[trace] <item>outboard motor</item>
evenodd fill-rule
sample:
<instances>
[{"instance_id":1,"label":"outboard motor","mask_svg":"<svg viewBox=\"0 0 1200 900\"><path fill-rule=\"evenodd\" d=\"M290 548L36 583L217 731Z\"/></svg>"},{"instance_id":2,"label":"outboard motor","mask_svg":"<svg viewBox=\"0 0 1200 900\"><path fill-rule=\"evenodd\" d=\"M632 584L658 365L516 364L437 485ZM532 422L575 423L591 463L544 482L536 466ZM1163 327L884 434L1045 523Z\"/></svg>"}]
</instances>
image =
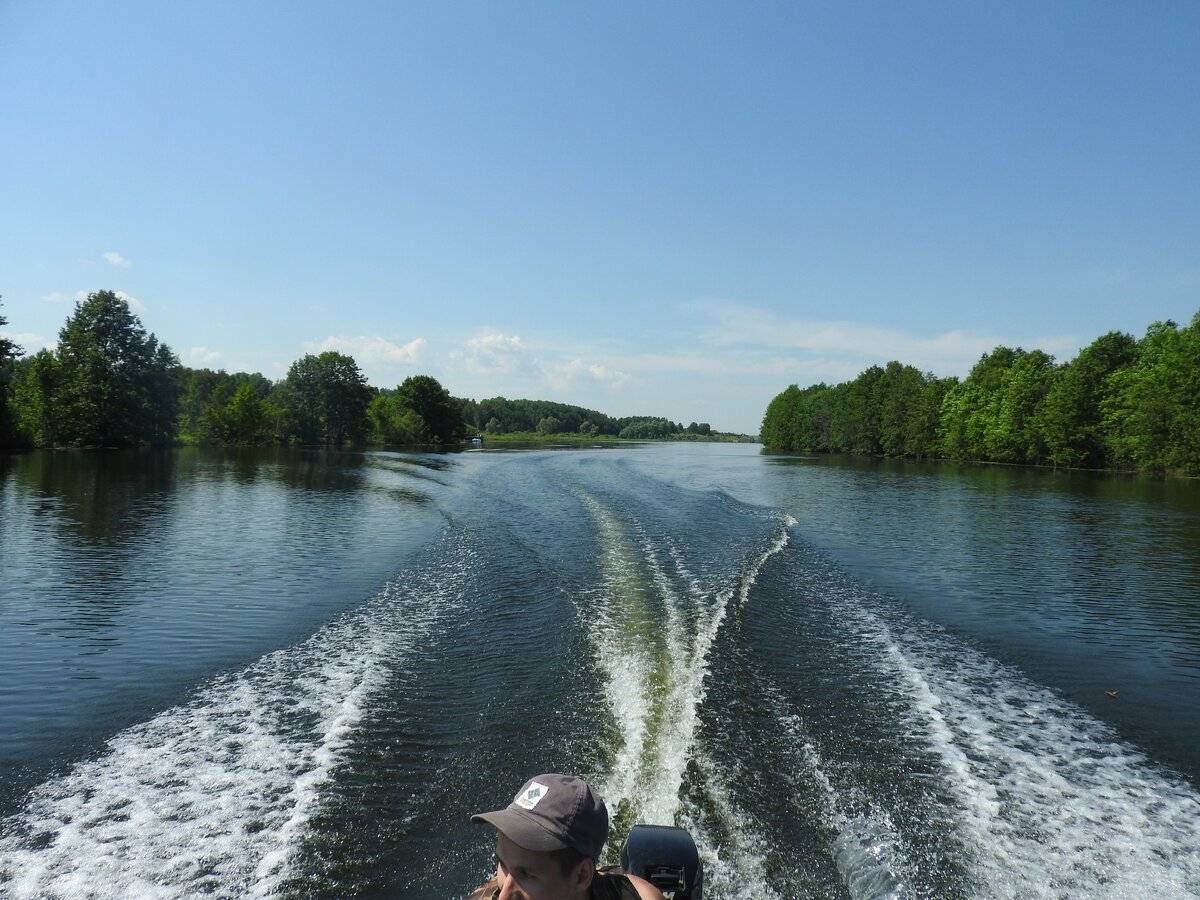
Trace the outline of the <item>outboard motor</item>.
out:
<instances>
[{"instance_id":1,"label":"outboard motor","mask_svg":"<svg viewBox=\"0 0 1200 900\"><path fill-rule=\"evenodd\" d=\"M667 900L702 900L703 872L696 845L687 830L676 827L638 824L632 828L620 852L620 866L625 873L637 875L649 881L664 894Z\"/></svg>"}]
</instances>

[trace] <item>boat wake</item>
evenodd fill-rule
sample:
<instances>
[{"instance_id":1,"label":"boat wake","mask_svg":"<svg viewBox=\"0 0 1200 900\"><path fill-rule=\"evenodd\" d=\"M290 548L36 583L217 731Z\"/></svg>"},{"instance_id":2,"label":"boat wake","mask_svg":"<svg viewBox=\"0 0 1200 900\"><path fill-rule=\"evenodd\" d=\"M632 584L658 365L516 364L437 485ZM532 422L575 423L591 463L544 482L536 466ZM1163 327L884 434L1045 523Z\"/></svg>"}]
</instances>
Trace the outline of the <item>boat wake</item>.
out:
<instances>
[{"instance_id":1,"label":"boat wake","mask_svg":"<svg viewBox=\"0 0 1200 900\"><path fill-rule=\"evenodd\" d=\"M303 643L268 655L246 669L217 678L188 702L112 737L103 753L32 790L21 812L0 823L0 894L16 897L75 897L274 896L296 874L297 856L321 804L323 788L334 778L377 692L385 685L389 671L462 604L461 569L452 552L442 570L426 570L421 578L396 579L363 606L328 625Z\"/></svg>"}]
</instances>

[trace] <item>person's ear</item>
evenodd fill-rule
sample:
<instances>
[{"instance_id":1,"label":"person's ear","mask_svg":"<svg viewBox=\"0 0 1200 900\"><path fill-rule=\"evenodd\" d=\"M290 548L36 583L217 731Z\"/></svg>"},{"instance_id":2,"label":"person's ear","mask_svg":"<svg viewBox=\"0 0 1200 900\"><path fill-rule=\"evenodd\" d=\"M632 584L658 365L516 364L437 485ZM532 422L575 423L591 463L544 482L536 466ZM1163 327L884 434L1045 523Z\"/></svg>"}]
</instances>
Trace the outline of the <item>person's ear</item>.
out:
<instances>
[{"instance_id":1,"label":"person's ear","mask_svg":"<svg viewBox=\"0 0 1200 900\"><path fill-rule=\"evenodd\" d=\"M575 870L575 875L574 882L579 889L586 889L591 883L595 873L595 860L585 857L580 861Z\"/></svg>"}]
</instances>

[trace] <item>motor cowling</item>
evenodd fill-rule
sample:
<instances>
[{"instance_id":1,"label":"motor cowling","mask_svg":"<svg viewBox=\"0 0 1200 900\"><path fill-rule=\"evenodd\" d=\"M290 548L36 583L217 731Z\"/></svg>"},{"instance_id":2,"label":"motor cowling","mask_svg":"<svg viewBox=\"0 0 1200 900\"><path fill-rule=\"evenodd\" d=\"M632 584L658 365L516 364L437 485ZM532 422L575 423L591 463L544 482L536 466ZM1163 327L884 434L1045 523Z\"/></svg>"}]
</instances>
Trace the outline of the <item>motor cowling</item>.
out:
<instances>
[{"instance_id":1,"label":"motor cowling","mask_svg":"<svg viewBox=\"0 0 1200 900\"><path fill-rule=\"evenodd\" d=\"M678 827L649 825L635 825L630 831L620 852L620 866L624 872L645 878L661 891L668 900L702 900L703 884L703 872L695 842L686 830Z\"/></svg>"}]
</instances>

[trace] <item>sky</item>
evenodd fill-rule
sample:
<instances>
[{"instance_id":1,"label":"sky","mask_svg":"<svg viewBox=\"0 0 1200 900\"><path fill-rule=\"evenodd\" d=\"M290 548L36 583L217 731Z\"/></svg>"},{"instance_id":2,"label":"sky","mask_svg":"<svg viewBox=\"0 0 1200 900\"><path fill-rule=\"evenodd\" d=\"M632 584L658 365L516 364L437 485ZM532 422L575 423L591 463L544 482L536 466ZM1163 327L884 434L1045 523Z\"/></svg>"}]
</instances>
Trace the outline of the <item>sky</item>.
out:
<instances>
[{"instance_id":1,"label":"sky","mask_svg":"<svg viewBox=\"0 0 1200 900\"><path fill-rule=\"evenodd\" d=\"M1140 336L1154 320L1191 321L1200 301L1200 2L1184 2L639 2L165 2L0 0L0 317L26 353L51 346L78 299L103 288L120 292L145 325L187 365L284 377L296 359L331 348L352 355L372 385L392 388L410 374L432 374L456 396L548 399L621 415L653 415L756 434L768 401L790 384L839 383L893 358L940 376L963 375L995 345L1042 349L1063 361L1111 329Z\"/></svg>"}]
</instances>

